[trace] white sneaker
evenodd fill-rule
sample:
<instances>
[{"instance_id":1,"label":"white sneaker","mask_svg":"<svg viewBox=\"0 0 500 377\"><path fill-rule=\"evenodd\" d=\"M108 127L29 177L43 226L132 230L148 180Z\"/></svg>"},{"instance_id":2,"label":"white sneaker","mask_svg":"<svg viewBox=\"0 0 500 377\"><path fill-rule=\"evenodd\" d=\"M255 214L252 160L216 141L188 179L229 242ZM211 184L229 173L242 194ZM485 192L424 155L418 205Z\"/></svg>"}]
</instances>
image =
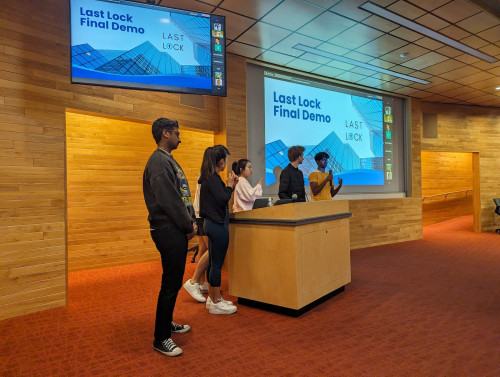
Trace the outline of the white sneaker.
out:
<instances>
[{"instance_id":1,"label":"white sneaker","mask_svg":"<svg viewBox=\"0 0 500 377\"><path fill-rule=\"evenodd\" d=\"M221 301L225 302L227 305L232 305L234 306L233 302L228 300L226 300L221 297L220 300Z\"/></svg>"},{"instance_id":2,"label":"white sneaker","mask_svg":"<svg viewBox=\"0 0 500 377\"><path fill-rule=\"evenodd\" d=\"M211 301L210 296L208 296L206 300L206 309L209 309L210 305L211 302L212 304L212 299ZM220 301L226 302L225 303L230 306L232 305L233 307L234 305L232 301L224 300L221 296Z\"/></svg>"},{"instance_id":3,"label":"white sneaker","mask_svg":"<svg viewBox=\"0 0 500 377\"><path fill-rule=\"evenodd\" d=\"M200 285L200 292L203 293L208 293L208 284L209 283L205 282L204 283Z\"/></svg>"},{"instance_id":4,"label":"white sneaker","mask_svg":"<svg viewBox=\"0 0 500 377\"><path fill-rule=\"evenodd\" d=\"M209 306L209 313L212 314L232 314L236 312L237 311L237 307L233 305L229 305L225 302L221 300L222 301L220 301L216 303L211 302Z\"/></svg>"},{"instance_id":5,"label":"white sneaker","mask_svg":"<svg viewBox=\"0 0 500 377\"><path fill-rule=\"evenodd\" d=\"M199 285L198 283L192 284L191 283L190 279L185 282L183 286L186 290L196 301L201 302L206 302L206 301L205 297L201 294L200 290Z\"/></svg>"}]
</instances>

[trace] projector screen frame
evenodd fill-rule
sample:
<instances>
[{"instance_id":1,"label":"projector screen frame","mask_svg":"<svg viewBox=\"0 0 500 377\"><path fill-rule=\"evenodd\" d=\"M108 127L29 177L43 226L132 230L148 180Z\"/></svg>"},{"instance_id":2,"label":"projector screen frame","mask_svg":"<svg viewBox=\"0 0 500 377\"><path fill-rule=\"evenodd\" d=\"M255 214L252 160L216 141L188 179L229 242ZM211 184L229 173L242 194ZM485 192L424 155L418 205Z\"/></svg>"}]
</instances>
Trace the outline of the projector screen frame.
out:
<instances>
[{"instance_id":1,"label":"projector screen frame","mask_svg":"<svg viewBox=\"0 0 500 377\"><path fill-rule=\"evenodd\" d=\"M263 138L264 126L260 129L255 129L255 125L264 124L264 109L260 114L256 114L255 107L252 103L252 97L259 97L263 109L264 102L263 73L260 80L255 77L255 70L260 71L268 70L310 81L334 88L339 91L379 95L385 98L393 98L400 101L401 118L399 128L401 142L398 159L399 169L399 184L398 188L383 191L377 190L366 190L359 186L352 190L353 186L344 186L337 196L340 200L343 196L351 198L360 197L358 198L368 197L376 199L381 198L398 198L411 196L411 153L411 103L410 98L385 91L353 84L353 85L320 76L266 63L247 60L247 130L248 156L252 163L254 170L251 182L256 183L265 173L265 165L263 157L265 145ZM268 185L264 185L264 195L271 196L277 196L277 186L270 190ZM309 187L306 184L306 192L310 198ZM259 85L263 87L256 90Z\"/></svg>"}]
</instances>

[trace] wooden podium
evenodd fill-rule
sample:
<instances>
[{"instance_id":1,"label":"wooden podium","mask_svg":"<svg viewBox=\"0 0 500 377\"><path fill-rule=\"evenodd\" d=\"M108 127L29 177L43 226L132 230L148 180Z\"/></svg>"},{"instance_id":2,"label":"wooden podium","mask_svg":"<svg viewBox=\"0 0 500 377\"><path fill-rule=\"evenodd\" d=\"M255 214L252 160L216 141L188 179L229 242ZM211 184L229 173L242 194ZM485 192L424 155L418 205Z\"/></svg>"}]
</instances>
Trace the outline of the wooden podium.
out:
<instances>
[{"instance_id":1,"label":"wooden podium","mask_svg":"<svg viewBox=\"0 0 500 377\"><path fill-rule=\"evenodd\" d=\"M298 316L343 290L345 285L351 281L349 225L349 201L332 200L332 201L293 203L231 214L229 229L230 235L230 243L228 252L229 294L238 297L238 303L275 311L292 316Z\"/></svg>"}]
</instances>

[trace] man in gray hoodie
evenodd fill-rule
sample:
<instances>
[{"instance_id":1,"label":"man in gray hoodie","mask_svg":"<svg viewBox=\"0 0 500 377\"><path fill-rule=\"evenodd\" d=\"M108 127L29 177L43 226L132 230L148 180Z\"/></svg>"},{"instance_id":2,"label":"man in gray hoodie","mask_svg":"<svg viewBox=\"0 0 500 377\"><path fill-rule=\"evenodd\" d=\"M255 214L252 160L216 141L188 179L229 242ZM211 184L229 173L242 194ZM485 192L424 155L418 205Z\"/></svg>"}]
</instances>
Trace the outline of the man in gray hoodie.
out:
<instances>
[{"instance_id":1,"label":"man in gray hoodie","mask_svg":"<svg viewBox=\"0 0 500 377\"><path fill-rule=\"evenodd\" d=\"M181 143L179 129L177 121L159 117L152 125L152 133L158 147L150 157L146 165L143 176L143 190L145 202L149 212L148 218L150 225L151 236L161 256L163 272L160 292L158 297L153 348L163 354L170 356L180 355L183 351L171 340L171 333L181 333L189 331L190 325L180 325L173 322L172 317L178 292L182 285L187 253L188 240L195 236L196 229L195 218L188 181L180 165L176 162L171 153Z\"/></svg>"}]
</instances>

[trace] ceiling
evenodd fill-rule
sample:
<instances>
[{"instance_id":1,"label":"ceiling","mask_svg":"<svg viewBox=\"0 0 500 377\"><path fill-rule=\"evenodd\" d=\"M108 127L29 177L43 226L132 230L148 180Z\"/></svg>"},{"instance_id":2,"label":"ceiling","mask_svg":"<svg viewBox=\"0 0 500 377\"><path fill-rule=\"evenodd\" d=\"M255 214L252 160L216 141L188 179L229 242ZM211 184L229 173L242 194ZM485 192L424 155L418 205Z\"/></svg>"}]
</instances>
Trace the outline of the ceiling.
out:
<instances>
[{"instance_id":1,"label":"ceiling","mask_svg":"<svg viewBox=\"0 0 500 377\"><path fill-rule=\"evenodd\" d=\"M368 0L156 0L159 5L222 15L226 16L227 52L245 57L363 86L421 99L425 101L500 107L500 80L500 1L494 0L369 0L375 5L449 38L488 55L495 62L489 62L393 22L397 16L388 20L360 8ZM406 75L430 82L426 84L411 81L388 72L376 72L377 68ZM297 44L320 50L323 56L294 48ZM364 63L363 67L339 61L338 56Z\"/></svg>"}]
</instances>

